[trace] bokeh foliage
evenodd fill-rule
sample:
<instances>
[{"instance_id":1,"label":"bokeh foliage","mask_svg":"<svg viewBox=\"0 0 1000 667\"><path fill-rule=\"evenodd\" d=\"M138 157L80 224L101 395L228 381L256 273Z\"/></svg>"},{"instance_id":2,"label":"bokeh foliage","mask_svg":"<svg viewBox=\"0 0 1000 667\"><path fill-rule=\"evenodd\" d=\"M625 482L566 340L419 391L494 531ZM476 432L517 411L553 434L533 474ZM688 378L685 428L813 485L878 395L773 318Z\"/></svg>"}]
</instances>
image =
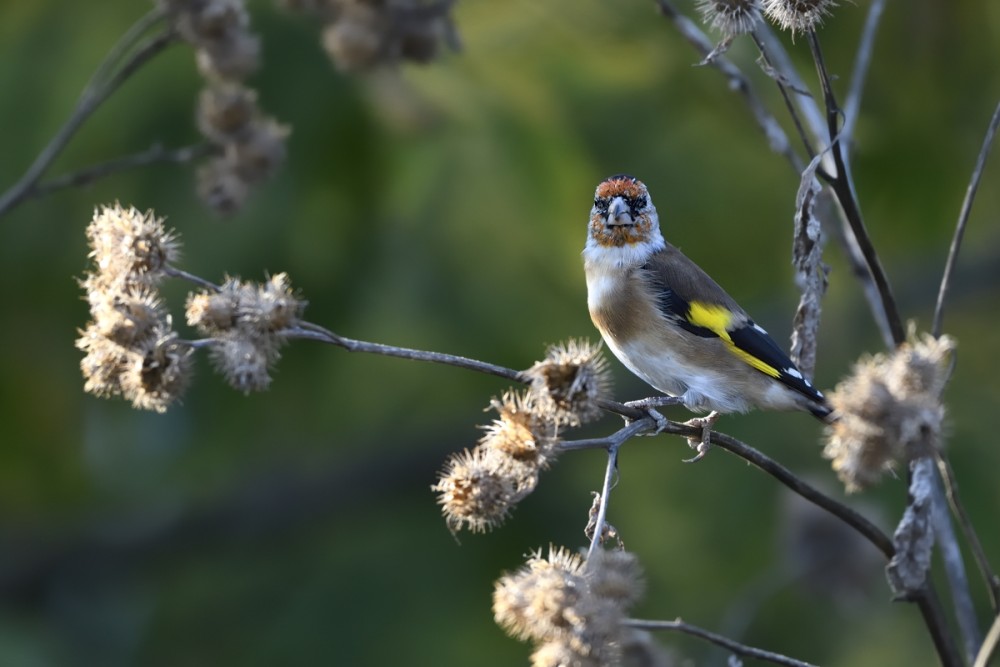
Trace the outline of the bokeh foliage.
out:
<instances>
[{"instance_id":1,"label":"bokeh foliage","mask_svg":"<svg viewBox=\"0 0 1000 667\"><path fill-rule=\"evenodd\" d=\"M768 147L740 101L714 69L692 67L697 57L649 2L462 0L454 11L465 49L431 64L361 77L336 74L319 47L317 26L260 1L250 7L264 43L263 70L253 79L262 107L293 127L286 167L234 218L219 221L195 199L191 167L154 166L25 204L0 221L4 313L0 350L0 664L86 664L524 664L527 650L493 625L488 602L493 579L541 544L581 545L590 495L603 476L603 456L567 455L499 532L453 540L427 489L446 453L474 444L488 399L506 387L490 377L299 343L288 349L270 392L246 397L231 392L203 363L185 402L162 417L84 395L73 340L88 315L74 279L86 266L84 228L95 205L116 200L167 215L184 243L184 268L210 279L287 271L310 302L306 317L347 336L470 356L518 368L528 367L552 343L573 336L598 337L587 318L580 252L593 188L602 177L625 170L646 181L661 213L665 236L704 266L774 333L785 339L796 300L789 263L796 174ZM856 136L855 173L864 214L906 316L928 326L947 245L985 125L1000 92L1000 5L991 2L910 0L887 4ZM720 451L689 468L683 441L660 437L627 444L609 518L648 570L649 590L641 616L685 619L714 629L784 562L779 540L783 493L774 482ZM46 0L0 4L0 189L14 182L64 120L99 59L146 6L136 2L72 3ZM994 155L974 209L945 326L959 341L959 365L950 391L951 453L971 513L996 564L999 455L989 419L999 402L1000 167ZM748 642L825 665L934 664L916 609L892 604L877 573L861 599L835 600L792 582L766 594L742 637ZM199 82L189 49L178 45L148 66L95 115L56 165L56 173L147 147L194 142L193 109ZM817 382L832 387L856 357L881 345L862 299L835 247L826 254L833 269L821 333ZM757 414L723 419L718 426L834 489L835 479L819 456L818 426L805 415ZM842 3L820 32L830 68L846 82L867 2ZM905 499L905 484L891 479L865 498L889 527ZM783 119L778 99L744 44L732 50ZM647 390L616 364L618 398L640 398ZM667 635L661 640L702 661L705 646ZM811 72L804 42L789 44L804 74ZM166 290L179 319L183 289ZM586 433L607 433L619 425L610 417Z\"/></svg>"}]
</instances>

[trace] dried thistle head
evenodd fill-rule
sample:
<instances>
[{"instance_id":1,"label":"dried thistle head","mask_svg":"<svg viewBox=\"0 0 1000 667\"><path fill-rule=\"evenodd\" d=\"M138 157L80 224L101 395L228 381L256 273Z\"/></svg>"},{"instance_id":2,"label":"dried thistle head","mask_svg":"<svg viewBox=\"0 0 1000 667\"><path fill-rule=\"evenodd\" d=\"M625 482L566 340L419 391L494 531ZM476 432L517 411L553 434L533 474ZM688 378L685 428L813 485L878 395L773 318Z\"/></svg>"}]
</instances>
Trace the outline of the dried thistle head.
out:
<instances>
[{"instance_id":1,"label":"dried thistle head","mask_svg":"<svg viewBox=\"0 0 1000 667\"><path fill-rule=\"evenodd\" d=\"M190 380L192 367L190 346L179 340L175 333L170 332L146 347L140 358L138 354L122 376L121 383L122 395L132 401L133 406L140 409L151 410L162 413L185 392Z\"/></svg>"},{"instance_id":2,"label":"dried thistle head","mask_svg":"<svg viewBox=\"0 0 1000 667\"><path fill-rule=\"evenodd\" d=\"M237 141L246 136L254 119L258 115L256 91L236 83L228 82L205 86L199 95L196 116L196 120L199 131L207 138L219 144Z\"/></svg>"},{"instance_id":3,"label":"dried thistle head","mask_svg":"<svg viewBox=\"0 0 1000 667\"><path fill-rule=\"evenodd\" d=\"M91 314L94 321L92 325L100 335L119 345L126 347L138 346L151 338L155 339L170 327L168 314L155 291L143 285L127 285L120 291L109 290L104 284L101 276L92 274L81 283L87 291Z\"/></svg>"},{"instance_id":4,"label":"dried thistle head","mask_svg":"<svg viewBox=\"0 0 1000 667\"><path fill-rule=\"evenodd\" d=\"M248 199L250 192L250 187L241 177L237 171L236 167L227 156L216 156L201 164L196 171L196 192L199 198L210 208L220 215L229 215L241 209Z\"/></svg>"},{"instance_id":5,"label":"dried thistle head","mask_svg":"<svg viewBox=\"0 0 1000 667\"><path fill-rule=\"evenodd\" d=\"M239 81L247 78L258 69L260 60L260 40L258 36L244 31L236 31L224 38L204 43L196 49L196 63L200 74L208 80L223 81Z\"/></svg>"},{"instance_id":6,"label":"dried thistle head","mask_svg":"<svg viewBox=\"0 0 1000 667\"><path fill-rule=\"evenodd\" d=\"M260 184L272 176L284 160L286 155L286 140L290 133L290 128L268 117L261 117L250 125L245 136L238 141L226 144L226 157L241 180L248 185Z\"/></svg>"},{"instance_id":7,"label":"dried thistle head","mask_svg":"<svg viewBox=\"0 0 1000 667\"><path fill-rule=\"evenodd\" d=\"M533 664L611 665L620 663L624 635L622 623L626 607L638 596L639 574L634 558L611 556L597 556L600 560L594 564L584 562L580 556L565 549L550 547L548 557L543 559L540 553L534 553L517 572L503 576L495 584L493 609L496 622L514 637L532 640L538 645L533 657ZM624 579L629 579L632 584L624 585ZM570 659L569 663L552 662Z\"/></svg>"},{"instance_id":8,"label":"dried thistle head","mask_svg":"<svg viewBox=\"0 0 1000 667\"><path fill-rule=\"evenodd\" d=\"M501 453L517 462L540 470L546 468L555 455L556 433L555 424L539 410L532 394L509 391L503 394L501 398L491 400L490 407L498 413L498 418L486 427L486 433L480 441L480 446Z\"/></svg>"},{"instance_id":9,"label":"dried thistle head","mask_svg":"<svg viewBox=\"0 0 1000 667\"><path fill-rule=\"evenodd\" d=\"M151 209L142 214L135 207L124 208L117 202L111 206L103 206L96 210L86 232L92 256L105 287L116 289L125 284L155 285L164 277L166 269L179 258L179 245L173 232L168 232L163 225L164 218L157 218Z\"/></svg>"},{"instance_id":10,"label":"dried thistle head","mask_svg":"<svg viewBox=\"0 0 1000 667\"><path fill-rule=\"evenodd\" d=\"M215 80L242 80L258 68L260 48L259 38L249 32L249 16L243 0L160 0L173 24L183 39L195 47L198 67L204 77Z\"/></svg>"},{"instance_id":11,"label":"dried thistle head","mask_svg":"<svg viewBox=\"0 0 1000 667\"><path fill-rule=\"evenodd\" d=\"M379 62L385 51L385 42L388 38L390 25L388 14L373 6L361 3L346 4L335 20L327 25L322 36L323 47L337 68L344 72L353 72L370 68Z\"/></svg>"},{"instance_id":12,"label":"dried thistle head","mask_svg":"<svg viewBox=\"0 0 1000 667\"><path fill-rule=\"evenodd\" d=\"M187 323L205 336L216 336L224 334L234 329L238 322L240 292L243 287L239 279L227 277L218 291L204 291L190 293L187 298L185 315Z\"/></svg>"},{"instance_id":13,"label":"dried thistle head","mask_svg":"<svg viewBox=\"0 0 1000 667\"><path fill-rule=\"evenodd\" d=\"M530 657L532 667L604 667L608 664L616 664L603 662L600 656L585 654L576 649L570 642L563 639L556 639L539 644Z\"/></svg>"},{"instance_id":14,"label":"dried thistle head","mask_svg":"<svg viewBox=\"0 0 1000 667\"><path fill-rule=\"evenodd\" d=\"M246 394L255 391L262 391L268 388L271 381L270 368L279 357L278 350L267 348L247 338L236 335L222 337L210 348L209 357L214 367L224 378L231 387Z\"/></svg>"},{"instance_id":15,"label":"dried thistle head","mask_svg":"<svg viewBox=\"0 0 1000 667\"><path fill-rule=\"evenodd\" d=\"M211 157L197 169L197 194L211 208L224 216L241 209L248 197L252 186L262 183L275 173L286 157L286 141L291 129L258 112L254 104L253 91L232 86L221 88L217 86L202 94L198 116L199 127L207 138L221 148L224 154Z\"/></svg>"},{"instance_id":16,"label":"dried thistle head","mask_svg":"<svg viewBox=\"0 0 1000 667\"><path fill-rule=\"evenodd\" d=\"M629 609L642 598L645 591L645 583L641 566L635 554L619 549L597 549L587 561L585 574L593 594L598 597L613 602L622 610Z\"/></svg>"},{"instance_id":17,"label":"dried thistle head","mask_svg":"<svg viewBox=\"0 0 1000 667\"><path fill-rule=\"evenodd\" d=\"M887 383L895 393L904 396L925 394L931 396L940 397L950 377L956 344L954 339L946 335L936 338L928 334L919 337L911 325L907 342L900 346L894 355L888 372Z\"/></svg>"},{"instance_id":18,"label":"dried thistle head","mask_svg":"<svg viewBox=\"0 0 1000 667\"><path fill-rule=\"evenodd\" d=\"M825 17L830 15L832 8L838 6L834 0L763 0L764 12L766 16L782 29L790 31L794 34L808 32L817 28Z\"/></svg>"},{"instance_id":19,"label":"dried thistle head","mask_svg":"<svg viewBox=\"0 0 1000 667\"><path fill-rule=\"evenodd\" d=\"M116 343L104 335L93 321L80 335L76 342L76 347L86 353L80 364L84 379L84 391L102 398L122 395L122 377L141 357L139 353Z\"/></svg>"},{"instance_id":20,"label":"dried thistle head","mask_svg":"<svg viewBox=\"0 0 1000 667\"><path fill-rule=\"evenodd\" d=\"M946 382L954 341L948 337L919 339L913 336L890 355L882 354L863 359L856 364L852 375L840 383L829 398L837 418L827 429L827 440L823 454L828 458L849 491L857 491L875 483L898 463L929 455L941 448L945 409L941 401L941 393Z\"/></svg>"},{"instance_id":21,"label":"dried thistle head","mask_svg":"<svg viewBox=\"0 0 1000 667\"><path fill-rule=\"evenodd\" d=\"M287 274L281 273L271 277L263 284L241 281L237 278L227 277L223 285L216 291L206 291L190 294L187 301L186 314L188 323L204 335L215 339L209 353L213 365L232 387L245 393L268 389L271 380L270 369L280 358L280 348L286 341L287 331L299 324L306 302L295 294Z\"/></svg>"},{"instance_id":22,"label":"dried thistle head","mask_svg":"<svg viewBox=\"0 0 1000 667\"><path fill-rule=\"evenodd\" d=\"M445 468L431 489L436 492L449 529L454 533L465 527L473 532L488 532L503 522L509 514L517 494L513 478L479 447L452 455L446 463Z\"/></svg>"},{"instance_id":23,"label":"dried thistle head","mask_svg":"<svg viewBox=\"0 0 1000 667\"><path fill-rule=\"evenodd\" d=\"M307 303L295 294L291 287L290 279L287 273L279 273L270 277L267 282L257 285L255 289L245 289L240 292L239 309L239 321L255 331L270 334L296 327L300 322Z\"/></svg>"},{"instance_id":24,"label":"dried thistle head","mask_svg":"<svg viewBox=\"0 0 1000 667\"><path fill-rule=\"evenodd\" d=\"M458 41L450 16L451 4L427 2L423 0L398 0L391 2L356 0L334 0L331 4L334 10L316 12L326 23L322 39L324 47L337 69L346 72L357 72L370 70L382 65L392 65L402 60L417 63L428 63L438 57L442 43L458 49Z\"/></svg>"},{"instance_id":25,"label":"dried thistle head","mask_svg":"<svg viewBox=\"0 0 1000 667\"><path fill-rule=\"evenodd\" d=\"M572 339L567 342L552 346L548 349L546 357L522 373L531 383L531 389L540 413L549 414L557 423L575 426L598 418L603 414L597 402L607 396L610 386L610 372L600 345L593 345L589 341Z\"/></svg>"},{"instance_id":26,"label":"dried thistle head","mask_svg":"<svg viewBox=\"0 0 1000 667\"><path fill-rule=\"evenodd\" d=\"M705 23L720 31L725 37L730 37L751 32L761 19L760 0L698 0L697 7L701 14Z\"/></svg>"},{"instance_id":27,"label":"dried thistle head","mask_svg":"<svg viewBox=\"0 0 1000 667\"><path fill-rule=\"evenodd\" d=\"M514 638L546 641L568 636L581 619L575 608L586 594L586 583L583 577L583 558L564 548L550 547L548 557L543 559L540 552L534 553L518 571L503 576L494 584L493 611L496 622Z\"/></svg>"}]
</instances>

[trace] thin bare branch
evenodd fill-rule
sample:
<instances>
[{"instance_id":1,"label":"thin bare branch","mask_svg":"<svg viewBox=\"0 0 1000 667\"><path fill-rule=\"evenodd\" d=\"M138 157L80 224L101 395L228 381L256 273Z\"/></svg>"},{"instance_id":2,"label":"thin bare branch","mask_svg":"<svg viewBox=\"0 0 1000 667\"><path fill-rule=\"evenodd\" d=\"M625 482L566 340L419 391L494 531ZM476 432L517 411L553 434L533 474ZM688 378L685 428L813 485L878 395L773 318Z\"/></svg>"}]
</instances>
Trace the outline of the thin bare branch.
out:
<instances>
[{"instance_id":1,"label":"thin bare branch","mask_svg":"<svg viewBox=\"0 0 1000 667\"><path fill-rule=\"evenodd\" d=\"M927 461L933 482L932 497L933 506L931 520L941 560L949 585L956 623L964 643L966 656L969 661L973 660L983 639L971 593L962 553L958 543L948 510L948 506L942 481L936 470L936 461Z\"/></svg>"},{"instance_id":2,"label":"thin bare branch","mask_svg":"<svg viewBox=\"0 0 1000 667\"><path fill-rule=\"evenodd\" d=\"M981 575L985 581L989 595L992 609L994 614L1000 614L1000 579L991 567L982 544L960 499L958 492L958 484L953 470L947 457L944 453L939 453L937 463L940 476L944 485L945 495L953 514L957 519L976 562Z\"/></svg>"},{"instance_id":3,"label":"thin bare branch","mask_svg":"<svg viewBox=\"0 0 1000 667\"><path fill-rule=\"evenodd\" d=\"M838 243L849 265L851 272L861 286L863 294L866 300L875 323L886 347L891 349L894 345L893 336L884 310L882 306L882 299L878 289L866 264L864 256L842 207L838 206L839 216L839 224L829 224L827 228L832 238Z\"/></svg>"},{"instance_id":4,"label":"thin bare branch","mask_svg":"<svg viewBox=\"0 0 1000 667\"><path fill-rule=\"evenodd\" d=\"M83 124L98 107L133 74L143 65L179 39L171 29L151 37L134 51L128 60L112 75L104 82L96 81L84 90L74 110L69 118L38 156L19 181L0 197L0 217L26 199L33 188ZM111 55L117 58L118 54L117 49L112 49Z\"/></svg>"},{"instance_id":5,"label":"thin bare branch","mask_svg":"<svg viewBox=\"0 0 1000 667\"><path fill-rule=\"evenodd\" d=\"M811 141L804 127L798 111L789 94L789 88L798 95L809 95L802 89L795 89L786 76L774 67L768 54L767 46L754 30L750 35L759 52L764 72L775 81L787 109L791 117L805 149L809 159L812 160L816 153Z\"/></svg>"},{"instance_id":6,"label":"thin bare branch","mask_svg":"<svg viewBox=\"0 0 1000 667\"><path fill-rule=\"evenodd\" d=\"M801 479L782 465L750 446L730 436L713 431L711 437L711 442L742 458L776 479L792 491L836 516L856 530L890 559L894 553L892 542L887 535L858 512L826 495ZM697 434L698 429L689 429Z\"/></svg>"},{"instance_id":7,"label":"thin bare branch","mask_svg":"<svg viewBox=\"0 0 1000 667\"><path fill-rule=\"evenodd\" d=\"M315 324L311 324L294 329L285 330L281 333L288 339L308 339L339 346L351 352L369 353L454 366L487 374L522 383L526 383L519 371L456 355L399 347L351 339L334 333Z\"/></svg>"},{"instance_id":8,"label":"thin bare branch","mask_svg":"<svg viewBox=\"0 0 1000 667\"><path fill-rule=\"evenodd\" d=\"M770 25L766 23L759 23L754 30L754 38L760 42L766 50L769 62L779 77L788 84L789 89L798 93L791 98L798 108L804 126L812 136L817 154L827 147L829 139L826 130L825 118L815 97L811 94L801 94L796 91L809 91L808 87L798 72L784 45ZM822 171L832 172L833 166L832 156L827 155L824 159Z\"/></svg>"},{"instance_id":9,"label":"thin bare branch","mask_svg":"<svg viewBox=\"0 0 1000 667\"><path fill-rule=\"evenodd\" d=\"M687 623L679 618L673 621L626 619L622 624L632 628L650 631L661 630L667 630L680 632L703 639L711 643L726 649L739 656L790 667L816 667L812 664L769 651L752 647L735 641L724 636Z\"/></svg>"},{"instance_id":10,"label":"thin bare branch","mask_svg":"<svg viewBox=\"0 0 1000 667\"><path fill-rule=\"evenodd\" d=\"M988 667L991 659L1000 643L1000 615L997 615L990 629L987 634L986 638L975 659L973 667Z\"/></svg>"},{"instance_id":11,"label":"thin bare branch","mask_svg":"<svg viewBox=\"0 0 1000 667\"><path fill-rule=\"evenodd\" d=\"M922 590L918 591L911 600L917 604L934 645L942 667L966 667L952 636L947 621L932 584L928 581Z\"/></svg>"},{"instance_id":12,"label":"thin bare branch","mask_svg":"<svg viewBox=\"0 0 1000 667\"><path fill-rule=\"evenodd\" d=\"M583 439L564 441L560 441L557 446L558 451L568 451L590 449L610 449L618 446L635 435L648 431L650 427L650 422L642 420L635 420L612 435L602 438Z\"/></svg>"},{"instance_id":13,"label":"thin bare branch","mask_svg":"<svg viewBox=\"0 0 1000 667\"><path fill-rule=\"evenodd\" d=\"M767 139L771 150L786 157L798 173L804 168L802 161L792 148L787 135L756 93L749 80L738 67L724 57L715 57L703 63L720 71L728 80L730 89L737 91L743 97L755 120ZM695 23L682 14L667 0L657 0L657 5L661 14L670 19L681 34L705 60L714 50L713 44Z\"/></svg>"},{"instance_id":14,"label":"thin bare branch","mask_svg":"<svg viewBox=\"0 0 1000 667\"><path fill-rule=\"evenodd\" d=\"M711 442L748 462L774 478L795 493L812 503L826 510L856 530L888 558L893 556L894 548L891 540L884 532L855 510L826 495L797 476L782 465L754 448L728 435L713 430L710 435ZM635 421L629 426L638 428L627 437L644 432L654 432L658 427L656 421L643 410L612 401L605 400L600 402L601 408ZM661 432L686 438L702 436L702 429L676 422L668 421ZM616 435L623 434L625 428ZM599 445L587 445L594 448Z\"/></svg>"},{"instance_id":15,"label":"thin bare branch","mask_svg":"<svg viewBox=\"0 0 1000 667\"><path fill-rule=\"evenodd\" d=\"M212 292L218 292L221 288L217 285L196 275L190 273L169 264L165 269L165 273L169 276L186 280L195 284L202 288Z\"/></svg>"},{"instance_id":16,"label":"thin bare branch","mask_svg":"<svg viewBox=\"0 0 1000 667\"><path fill-rule=\"evenodd\" d=\"M86 95L88 90L97 88L110 78L120 63L126 59L126 55L139 43L140 38L144 35L158 23L166 18L168 14L165 3L158 3L154 8L134 22L116 42L91 76L81 96Z\"/></svg>"},{"instance_id":17,"label":"thin bare branch","mask_svg":"<svg viewBox=\"0 0 1000 667\"><path fill-rule=\"evenodd\" d=\"M859 43L849 87L844 106L844 122L840 132L841 140L849 150L860 107L860 104L873 50L874 41L884 8L885 0L873 0L869 8Z\"/></svg>"},{"instance_id":18,"label":"thin bare branch","mask_svg":"<svg viewBox=\"0 0 1000 667\"><path fill-rule=\"evenodd\" d=\"M889 282L863 221L852 182L845 164L844 151L839 135L840 110L833 91L830 77L824 61L818 38L814 31L809 31L807 35L813 57L821 83L827 115L828 131L836 169L836 173L831 185L843 209L873 279L878 289L893 341L897 346L905 341L905 333Z\"/></svg>"},{"instance_id":19,"label":"thin bare branch","mask_svg":"<svg viewBox=\"0 0 1000 667\"><path fill-rule=\"evenodd\" d=\"M989 125L974 169L962 205L940 285L931 332L933 336L938 337L942 334L944 306L969 216L989 153L1000 122L1000 103L998 103Z\"/></svg>"},{"instance_id":20,"label":"thin bare branch","mask_svg":"<svg viewBox=\"0 0 1000 667\"><path fill-rule=\"evenodd\" d=\"M173 149L156 144L144 151L130 155L124 156L53 178L43 182L37 182L23 194L22 200L42 197L62 189L87 185L115 173L158 163L184 164L208 155L217 150L215 146L206 142Z\"/></svg>"},{"instance_id":21,"label":"thin bare branch","mask_svg":"<svg viewBox=\"0 0 1000 667\"><path fill-rule=\"evenodd\" d=\"M605 529L610 492L617 469L617 459L620 443L608 447L608 458L604 480L600 497L597 515L593 525L593 536L587 554L588 561L599 546Z\"/></svg>"}]
</instances>

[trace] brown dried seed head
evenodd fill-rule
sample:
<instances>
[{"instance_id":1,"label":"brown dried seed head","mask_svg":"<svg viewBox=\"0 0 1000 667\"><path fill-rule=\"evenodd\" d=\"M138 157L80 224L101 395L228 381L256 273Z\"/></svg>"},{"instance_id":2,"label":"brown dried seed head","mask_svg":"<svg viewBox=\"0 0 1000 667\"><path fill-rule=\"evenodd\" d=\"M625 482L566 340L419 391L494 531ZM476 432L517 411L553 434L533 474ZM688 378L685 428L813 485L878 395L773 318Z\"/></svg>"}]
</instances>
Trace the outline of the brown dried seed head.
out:
<instances>
[{"instance_id":1,"label":"brown dried seed head","mask_svg":"<svg viewBox=\"0 0 1000 667\"><path fill-rule=\"evenodd\" d=\"M272 176L284 160L286 155L286 140L290 133L290 128L277 122L273 118L262 117L251 124L246 137L237 142L226 144L226 157L232 165L237 175L246 183L250 185L259 184Z\"/></svg>"},{"instance_id":2,"label":"brown dried seed head","mask_svg":"<svg viewBox=\"0 0 1000 667\"><path fill-rule=\"evenodd\" d=\"M210 350L209 356L216 370L221 373L230 386L246 394L255 391L263 391L269 387L271 380L269 373L270 365L276 360L277 352L271 352L252 341L238 335L219 340Z\"/></svg>"},{"instance_id":3,"label":"brown dried seed head","mask_svg":"<svg viewBox=\"0 0 1000 667\"><path fill-rule=\"evenodd\" d=\"M220 215L230 215L242 208L249 196L250 190L249 186L239 175L234 164L224 156L218 156L211 159L199 166L196 172L196 190L199 197L206 205Z\"/></svg>"},{"instance_id":4,"label":"brown dried seed head","mask_svg":"<svg viewBox=\"0 0 1000 667\"><path fill-rule=\"evenodd\" d=\"M574 426L599 418L603 414L598 402L607 396L610 385L610 373L600 345L594 345L585 340L570 340L564 343L550 347L544 360L537 362L523 374L531 381L531 388L539 413L547 414L558 423Z\"/></svg>"},{"instance_id":5,"label":"brown dried seed head","mask_svg":"<svg viewBox=\"0 0 1000 667\"><path fill-rule=\"evenodd\" d=\"M581 574L583 559L566 549L550 547L548 559L544 559L536 552L518 571L501 577L495 584L493 609L496 622L514 637L545 641L569 636L580 619L574 608L587 593L585 581Z\"/></svg>"},{"instance_id":6,"label":"brown dried seed head","mask_svg":"<svg viewBox=\"0 0 1000 667\"><path fill-rule=\"evenodd\" d=\"M192 367L191 362L191 347L178 340L176 333L170 332L152 344L148 346L143 355L130 365L122 377L122 394L131 400L134 407L164 413L171 404L182 396L190 381Z\"/></svg>"},{"instance_id":7,"label":"brown dried seed head","mask_svg":"<svg viewBox=\"0 0 1000 667\"><path fill-rule=\"evenodd\" d=\"M793 34L817 29L822 23L823 19L831 14L831 9L838 5L834 0L763 0L764 10L765 15L783 30L790 30Z\"/></svg>"},{"instance_id":8,"label":"brown dried seed head","mask_svg":"<svg viewBox=\"0 0 1000 667\"><path fill-rule=\"evenodd\" d=\"M228 277L219 292L198 292L189 294L186 305L186 320L189 325L195 327L204 335L218 335L232 330L237 325L238 309L238 291L240 287L239 281Z\"/></svg>"},{"instance_id":9,"label":"brown dried seed head","mask_svg":"<svg viewBox=\"0 0 1000 667\"><path fill-rule=\"evenodd\" d=\"M466 527L473 532L487 532L503 522L510 512L516 493L512 479L477 447L473 451L465 450L450 457L436 484L430 488L437 493L448 528L454 532Z\"/></svg>"},{"instance_id":10,"label":"brown dried seed head","mask_svg":"<svg viewBox=\"0 0 1000 667\"><path fill-rule=\"evenodd\" d=\"M81 371L85 381L84 391L103 398L120 395L122 391L122 376L137 360L141 360L141 354L116 344L101 333L95 324L91 323L86 330L80 332L80 337L76 342L76 347L86 353L81 362Z\"/></svg>"},{"instance_id":11,"label":"brown dried seed head","mask_svg":"<svg viewBox=\"0 0 1000 667\"><path fill-rule=\"evenodd\" d=\"M480 446L499 452L521 463L540 469L546 467L554 455L555 438L553 425L540 416L531 394L508 391L499 399L492 399L490 407L498 413L499 417L486 427L486 433L480 442Z\"/></svg>"},{"instance_id":12,"label":"brown dried seed head","mask_svg":"<svg viewBox=\"0 0 1000 667\"><path fill-rule=\"evenodd\" d=\"M642 598L645 588L642 569L635 554L622 550L597 549L587 561L586 576L593 594L597 597L614 602L623 610L627 610Z\"/></svg>"},{"instance_id":13,"label":"brown dried seed head","mask_svg":"<svg viewBox=\"0 0 1000 667\"><path fill-rule=\"evenodd\" d=\"M698 0L697 7L702 15L704 22L719 30L723 35L730 37L751 32L760 20L761 16L760 4L759 0Z\"/></svg>"},{"instance_id":14,"label":"brown dried seed head","mask_svg":"<svg viewBox=\"0 0 1000 667\"><path fill-rule=\"evenodd\" d=\"M876 482L897 463L932 454L941 448L945 410L940 397L946 382L954 342L948 338L918 340L911 335L911 340L889 355L878 355L859 361L851 376L840 383L829 398L837 418L827 429L827 440L823 454L828 458L849 491L860 490Z\"/></svg>"},{"instance_id":15,"label":"brown dried seed head","mask_svg":"<svg viewBox=\"0 0 1000 667\"><path fill-rule=\"evenodd\" d=\"M389 24L386 14L367 4L352 3L345 6L336 21L329 24L323 32L323 46L337 68L345 72L353 72L370 68L379 62L386 54L384 43L388 35Z\"/></svg>"},{"instance_id":16,"label":"brown dried seed head","mask_svg":"<svg viewBox=\"0 0 1000 667\"><path fill-rule=\"evenodd\" d=\"M93 259L105 285L123 286L127 284L140 284L153 285L161 280L167 267L179 258L179 247L175 235L164 228L163 218L159 218L150 210L142 214L135 207L123 208L117 202L111 206L104 206L96 210L93 218L86 231L91 249L90 255Z\"/></svg>"},{"instance_id":17,"label":"brown dried seed head","mask_svg":"<svg viewBox=\"0 0 1000 667\"><path fill-rule=\"evenodd\" d=\"M214 142L222 144L239 140L248 134L251 124L258 112L256 91L236 83L221 83L204 87L199 96L196 118L198 127L202 134Z\"/></svg>"}]
</instances>

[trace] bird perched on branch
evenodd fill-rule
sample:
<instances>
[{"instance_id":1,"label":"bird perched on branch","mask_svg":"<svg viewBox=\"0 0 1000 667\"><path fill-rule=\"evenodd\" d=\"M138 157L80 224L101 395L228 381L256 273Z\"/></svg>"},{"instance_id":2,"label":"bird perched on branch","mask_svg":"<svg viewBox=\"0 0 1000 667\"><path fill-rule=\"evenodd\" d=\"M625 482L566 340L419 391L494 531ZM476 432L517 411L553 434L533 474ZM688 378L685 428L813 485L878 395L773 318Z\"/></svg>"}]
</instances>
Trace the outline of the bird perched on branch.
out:
<instances>
[{"instance_id":1,"label":"bird perched on branch","mask_svg":"<svg viewBox=\"0 0 1000 667\"><path fill-rule=\"evenodd\" d=\"M694 412L710 412L709 416L687 422L704 430L695 461L707 451L710 427L720 413L745 412L751 409L804 410L826 421L832 412L823 395L815 389L762 327L756 324L734 300L696 264L664 240L660 230L658 216L644 184L632 176L621 174L606 179L596 189L584 254L590 316L613 354L637 376ZM664 420L656 411L650 411L659 423Z\"/></svg>"}]
</instances>

